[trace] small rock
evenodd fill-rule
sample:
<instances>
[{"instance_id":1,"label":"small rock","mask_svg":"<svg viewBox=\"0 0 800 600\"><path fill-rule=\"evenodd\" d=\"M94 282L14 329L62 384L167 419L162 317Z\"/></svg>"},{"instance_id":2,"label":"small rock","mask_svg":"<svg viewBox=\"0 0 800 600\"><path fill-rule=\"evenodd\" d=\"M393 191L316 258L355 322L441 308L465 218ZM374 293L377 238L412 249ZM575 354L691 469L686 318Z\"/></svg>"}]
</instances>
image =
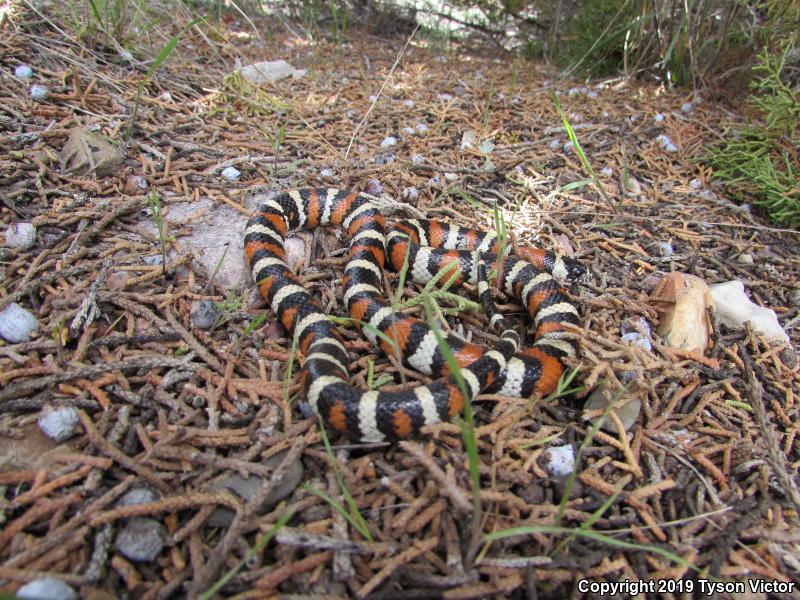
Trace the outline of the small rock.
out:
<instances>
[{"instance_id":1,"label":"small rock","mask_svg":"<svg viewBox=\"0 0 800 600\"><path fill-rule=\"evenodd\" d=\"M620 339L627 344L637 346L648 351L652 351L652 346L650 340L637 331L623 334Z\"/></svg>"},{"instance_id":2,"label":"small rock","mask_svg":"<svg viewBox=\"0 0 800 600\"><path fill-rule=\"evenodd\" d=\"M402 127L401 132L404 134L408 136L413 136L416 134L416 130L409 126L407 126L403 128Z\"/></svg>"},{"instance_id":3,"label":"small rock","mask_svg":"<svg viewBox=\"0 0 800 600\"><path fill-rule=\"evenodd\" d=\"M390 137L387 137L381 142L380 147L385 149L391 147L395 146L398 142L397 138L393 136L388 136Z\"/></svg>"},{"instance_id":4,"label":"small rock","mask_svg":"<svg viewBox=\"0 0 800 600\"><path fill-rule=\"evenodd\" d=\"M379 196L383 191L383 187L381 183L375 178L370 178L366 183L365 188L365 192L371 195L375 196Z\"/></svg>"},{"instance_id":5,"label":"small rock","mask_svg":"<svg viewBox=\"0 0 800 600\"><path fill-rule=\"evenodd\" d=\"M654 117L654 121L657 123L663 122L664 118L663 114L659 113L656 113Z\"/></svg>"},{"instance_id":6,"label":"small rock","mask_svg":"<svg viewBox=\"0 0 800 600\"><path fill-rule=\"evenodd\" d=\"M210 330L216 322L219 316L219 311L214 302L206 299L192 302L190 315L193 325L203 330Z\"/></svg>"},{"instance_id":7,"label":"small rock","mask_svg":"<svg viewBox=\"0 0 800 600\"><path fill-rule=\"evenodd\" d=\"M791 292L790 296L790 300L789 298L791 304L796 307L800 307L800 288L796 288Z\"/></svg>"},{"instance_id":8,"label":"small rock","mask_svg":"<svg viewBox=\"0 0 800 600\"><path fill-rule=\"evenodd\" d=\"M473 130L465 130L462 134L460 145L460 149L463 150L473 147L478 140L478 134Z\"/></svg>"},{"instance_id":9,"label":"small rock","mask_svg":"<svg viewBox=\"0 0 800 600\"><path fill-rule=\"evenodd\" d=\"M129 196L140 195L148 189L148 183L146 179L139 175L129 175L126 179L124 191Z\"/></svg>"},{"instance_id":10,"label":"small rock","mask_svg":"<svg viewBox=\"0 0 800 600\"><path fill-rule=\"evenodd\" d=\"M681 110L683 113L688 114L692 112L694 108L693 104L690 102L686 102L681 105Z\"/></svg>"},{"instance_id":11,"label":"small rock","mask_svg":"<svg viewBox=\"0 0 800 600\"><path fill-rule=\"evenodd\" d=\"M386 164L391 164L395 162L396 158L395 154L391 153L385 153L380 155L379 155L374 159L374 163L379 165Z\"/></svg>"},{"instance_id":12,"label":"small rock","mask_svg":"<svg viewBox=\"0 0 800 600\"><path fill-rule=\"evenodd\" d=\"M120 498L116 505L119 507L123 507L132 506L140 504L146 504L158 501L161 496L155 491L148 487L138 487L130 490Z\"/></svg>"},{"instance_id":13,"label":"small rock","mask_svg":"<svg viewBox=\"0 0 800 600\"><path fill-rule=\"evenodd\" d=\"M604 166L600 171L601 174L606 177L612 177L614 173L612 168L607 166Z\"/></svg>"},{"instance_id":14,"label":"small rock","mask_svg":"<svg viewBox=\"0 0 800 600\"><path fill-rule=\"evenodd\" d=\"M166 543L167 535L165 527L159 522L153 519L144 517L132 517L116 538L115 547L122 555L134 562L149 562L157 558Z\"/></svg>"},{"instance_id":15,"label":"small rock","mask_svg":"<svg viewBox=\"0 0 800 600\"><path fill-rule=\"evenodd\" d=\"M62 580L50 577L41 578L29 582L20 587L17 591L15 597L19 599L34 600L77 600L78 596L74 589Z\"/></svg>"},{"instance_id":16,"label":"small rock","mask_svg":"<svg viewBox=\"0 0 800 600\"><path fill-rule=\"evenodd\" d=\"M173 99L170 92L169 91L165 91L161 94L160 94L158 98L163 102L167 103L171 103Z\"/></svg>"},{"instance_id":17,"label":"small rock","mask_svg":"<svg viewBox=\"0 0 800 600\"><path fill-rule=\"evenodd\" d=\"M666 241L659 241L654 244L654 247L658 255L664 258L668 258L672 256L674 251L672 246L670 242Z\"/></svg>"},{"instance_id":18,"label":"small rock","mask_svg":"<svg viewBox=\"0 0 800 600\"><path fill-rule=\"evenodd\" d=\"M446 182L451 183L456 182L459 178L458 174L449 172L448 172L443 175L445 176L444 177Z\"/></svg>"},{"instance_id":19,"label":"small rock","mask_svg":"<svg viewBox=\"0 0 800 600\"><path fill-rule=\"evenodd\" d=\"M554 151L559 150L562 146L560 140L556 139L552 141L551 141L549 145L549 149Z\"/></svg>"},{"instance_id":20,"label":"small rock","mask_svg":"<svg viewBox=\"0 0 800 600\"><path fill-rule=\"evenodd\" d=\"M265 83L270 83L291 77L295 79L303 78L307 73L307 69L295 69L291 64L284 60L279 60L275 61L264 61L256 63L243 67L240 71L242 76L248 80L258 85Z\"/></svg>"},{"instance_id":21,"label":"small rock","mask_svg":"<svg viewBox=\"0 0 800 600\"><path fill-rule=\"evenodd\" d=\"M420 165L424 164L425 160L425 159L422 155L418 154L414 154L411 158L411 160L412 164L416 165Z\"/></svg>"},{"instance_id":22,"label":"small rock","mask_svg":"<svg viewBox=\"0 0 800 600\"><path fill-rule=\"evenodd\" d=\"M738 256L737 262L743 265L748 265L750 266L754 265L754 258L752 254L748 253L743 253Z\"/></svg>"},{"instance_id":23,"label":"small rock","mask_svg":"<svg viewBox=\"0 0 800 600\"><path fill-rule=\"evenodd\" d=\"M707 311L707 307L712 303L708 285L701 278L678 272L673 272L664 277L650 297L651 302L662 312L657 331L662 337L666 345L675 348L691 350L698 350L702 355L708 346L711 327Z\"/></svg>"},{"instance_id":24,"label":"small rock","mask_svg":"<svg viewBox=\"0 0 800 600\"><path fill-rule=\"evenodd\" d=\"M453 96L451 94L447 93L440 93L436 95L438 99L443 102L449 102L453 100Z\"/></svg>"},{"instance_id":25,"label":"small rock","mask_svg":"<svg viewBox=\"0 0 800 600\"><path fill-rule=\"evenodd\" d=\"M703 185L703 181L701 179L697 178L693 178L689 183L689 188L697 190L702 189Z\"/></svg>"},{"instance_id":26,"label":"small rock","mask_svg":"<svg viewBox=\"0 0 800 600\"><path fill-rule=\"evenodd\" d=\"M622 335L634 332L638 333L642 336L649 338L651 334L651 329L649 324L645 318L641 316L632 316L624 319L621 324Z\"/></svg>"},{"instance_id":27,"label":"small rock","mask_svg":"<svg viewBox=\"0 0 800 600\"><path fill-rule=\"evenodd\" d=\"M115 271L106 276L106 285L110 291L120 291L125 289L127 283L131 278L130 272L124 271Z\"/></svg>"},{"instance_id":28,"label":"small rock","mask_svg":"<svg viewBox=\"0 0 800 600\"><path fill-rule=\"evenodd\" d=\"M574 146L573 142L569 141L569 142L565 143L563 147L563 152L566 154L572 153L574 150Z\"/></svg>"},{"instance_id":29,"label":"small rock","mask_svg":"<svg viewBox=\"0 0 800 600\"><path fill-rule=\"evenodd\" d=\"M664 150L668 152L677 152L677 147L668 136L664 134L660 134L656 139Z\"/></svg>"},{"instance_id":30,"label":"small rock","mask_svg":"<svg viewBox=\"0 0 800 600\"><path fill-rule=\"evenodd\" d=\"M624 194L629 197L639 197L642 193L642 188L640 182L636 178L629 174L625 174L620 181L620 186Z\"/></svg>"},{"instance_id":31,"label":"small rock","mask_svg":"<svg viewBox=\"0 0 800 600\"><path fill-rule=\"evenodd\" d=\"M262 505L255 510L259 514L263 514L270 510L282 500L290 496L303 479L304 469L301 461L297 460L289 466L283 479L274 486ZM246 501L251 501L266 484L263 478L253 475L246 479L237 473L232 473L213 483L210 487L214 490L230 490ZM225 527L229 525L235 513L230 509L223 507L215 510L209 517L208 524L213 527ZM287 453L285 450L265 460L262 465L269 469L276 469L283 461Z\"/></svg>"},{"instance_id":32,"label":"small rock","mask_svg":"<svg viewBox=\"0 0 800 600\"><path fill-rule=\"evenodd\" d=\"M14 71L14 75L18 78L25 80L32 78L33 73L31 67L24 65L18 65Z\"/></svg>"},{"instance_id":33,"label":"small rock","mask_svg":"<svg viewBox=\"0 0 800 600\"><path fill-rule=\"evenodd\" d=\"M573 97L579 94L580 90L576 87L573 87L568 89L568 95L569 97Z\"/></svg>"},{"instance_id":34,"label":"small rock","mask_svg":"<svg viewBox=\"0 0 800 600\"><path fill-rule=\"evenodd\" d=\"M157 266L163 264L163 256L160 254L157 255L145 256L141 259L146 265L151 266Z\"/></svg>"},{"instance_id":35,"label":"small rock","mask_svg":"<svg viewBox=\"0 0 800 600\"><path fill-rule=\"evenodd\" d=\"M401 195L402 199L406 201L415 202L419 197L419 190L412 186L408 186L410 187L405 187L402 191Z\"/></svg>"},{"instance_id":36,"label":"small rock","mask_svg":"<svg viewBox=\"0 0 800 600\"><path fill-rule=\"evenodd\" d=\"M418 123L415 127L415 129L418 135L423 135L427 134L429 130L428 126L424 123Z\"/></svg>"},{"instance_id":37,"label":"small rock","mask_svg":"<svg viewBox=\"0 0 800 600\"><path fill-rule=\"evenodd\" d=\"M406 108L412 108L415 106L415 102L413 100L409 99L408 99L403 102L403 103Z\"/></svg>"},{"instance_id":38,"label":"small rock","mask_svg":"<svg viewBox=\"0 0 800 600\"><path fill-rule=\"evenodd\" d=\"M18 222L10 225L5 232L5 241L6 245L12 248L18 248L24 250L29 250L36 244L37 234L36 228L32 223L26 222Z\"/></svg>"},{"instance_id":39,"label":"small rock","mask_svg":"<svg viewBox=\"0 0 800 600\"><path fill-rule=\"evenodd\" d=\"M16 303L12 303L0 312L0 337L12 343L28 342L32 333L38 329L38 322L36 316Z\"/></svg>"},{"instance_id":40,"label":"small rock","mask_svg":"<svg viewBox=\"0 0 800 600\"><path fill-rule=\"evenodd\" d=\"M744 284L738 279L710 286L710 293L714 303L717 318L720 323L734 329L743 329L745 323L749 321L754 331L764 336L767 340L775 342L789 342L789 337L780 325L776 314L773 310L754 304L747 296L744 291Z\"/></svg>"},{"instance_id":41,"label":"small rock","mask_svg":"<svg viewBox=\"0 0 800 600\"><path fill-rule=\"evenodd\" d=\"M229 181L234 181L238 180L241 176L241 172L237 169L233 167L229 166L224 169L221 173L222 177Z\"/></svg>"},{"instance_id":42,"label":"small rock","mask_svg":"<svg viewBox=\"0 0 800 600\"><path fill-rule=\"evenodd\" d=\"M325 168L320 171L320 176L327 179L335 179L335 174L333 170L329 168Z\"/></svg>"},{"instance_id":43,"label":"small rock","mask_svg":"<svg viewBox=\"0 0 800 600\"><path fill-rule=\"evenodd\" d=\"M706 189L701 191L699 195L702 199L707 200L713 202L718 200L718 196L714 191L709 189Z\"/></svg>"},{"instance_id":44,"label":"small rock","mask_svg":"<svg viewBox=\"0 0 800 600\"><path fill-rule=\"evenodd\" d=\"M584 407L584 411L595 410L605 410L612 401L616 401L613 409L626 431L630 430L637 420L641 409L641 400L637 398L626 399L617 397L618 393L612 392L606 385L601 384L591 394ZM617 433L617 427L612 419L606 418L600 427L607 431ZM594 424L601 417L593 417L587 420Z\"/></svg>"},{"instance_id":45,"label":"small rock","mask_svg":"<svg viewBox=\"0 0 800 600\"><path fill-rule=\"evenodd\" d=\"M29 87L29 94L31 98L35 101L40 102L44 102L48 98L49 94L49 90L46 86L39 84L35 84Z\"/></svg>"},{"instance_id":46,"label":"small rock","mask_svg":"<svg viewBox=\"0 0 800 600\"><path fill-rule=\"evenodd\" d=\"M587 97L591 99L595 99L599 96L597 92L593 91L589 91L587 94Z\"/></svg>"},{"instance_id":47,"label":"small rock","mask_svg":"<svg viewBox=\"0 0 800 600\"><path fill-rule=\"evenodd\" d=\"M571 444L567 444L560 446L554 446L547 449L546 453L547 459L546 468L550 474L556 477L566 477L570 475L575 468L575 456L573 448Z\"/></svg>"},{"instance_id":48,"label":"small rock","mask_svg":"<svg viewBox=\"0 0 800 600\"><path fill-rule=\"evenodd\" d=\"M57 442L62 442L68 439L74 435L79 421L79 416L77 410L72 407L54 407L46 404L41 411L37 421L40 430L51 439Z\"/></svg>"}]
</instances>

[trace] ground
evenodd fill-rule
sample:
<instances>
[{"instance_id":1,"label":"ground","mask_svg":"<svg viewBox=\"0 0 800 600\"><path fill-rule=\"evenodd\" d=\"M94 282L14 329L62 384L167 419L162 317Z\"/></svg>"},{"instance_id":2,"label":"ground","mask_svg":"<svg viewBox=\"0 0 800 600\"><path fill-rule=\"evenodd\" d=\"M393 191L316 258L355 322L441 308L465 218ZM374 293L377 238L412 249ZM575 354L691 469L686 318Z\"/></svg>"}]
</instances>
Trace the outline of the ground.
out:
<instances>
[{"instance_id":1,"label":"ground","mask_svg":"<svg viewBox=\"0 0 800 600\"><path fill-rule=\"evenodd\" d=\"M14 302L34 315L38 326L29 341L0 342L0 589L10 592L47 574L65 581L87 598L196 597L219 581L217 597L370 598L601 597L600 582L640 581L669 597L691 597L691 591L722 582L800 582L798 440L798 236L733 203L698 159L740 116L691 92L623 79L600 82L559 81L548 66L425 38L387 38L352 29L336 36L273 23L269 37L239 17L216 22L216 36L191 27L149 80L114 49L64 35L60 17L25 9L1 30L0 226L31 222L38 232L34 247L3 249L0 283L3 308ZM576 394L528 399L483 395L475 405L479 477L477 511L460 426L437 425L423 437L393 445L357 447L333 436L327 452L317 421L303 413L290 337L252 292L241 260L243 224L259 199L277 190L307 186L346 187L393 199L397 210L484 229L494 229L493 205L503 212L516 244L545 246L584 262L590 274L567 291L582 313ZM771 344L755 331L716 326L707 353L671 351L654 331L661 317L650 297L662 276L673 271L696 275L710 284L740 279L753 302L774 310L791 341ZM294 241L304 282L340 317L344 240L335 232ZM141 81L140 101L122 163L100 175L71 170L59 159L73 129L83 126L119 143L129 125ZM345 328L353 378L360 386L398 370L353 328ZM307 74L252 89L231 75L237 65L281 58ZM603 385L623 406L597 431L583 410L584 399ZM462 335L490 344L493 339L480 312L447 319ZM54 408L68 408L66 440L54 442L36 426ZM553 99L554 90L604 195L567 137ZM651 350L624 343L623 332L643 329ZM161 236L147 194L157 191L166 228ZM202 329L197 306L212 299L212 329ZM32 82L48 86L48 96L37 102L28 95ZM30 82L11 75L21 63L34 69ZM166 241L167 270L162 272L160 236ZM499 296L500 307L519 313L519 306ZM239 170L238 180L221 176L227 166Z\"/></svg>"}]
</instances>

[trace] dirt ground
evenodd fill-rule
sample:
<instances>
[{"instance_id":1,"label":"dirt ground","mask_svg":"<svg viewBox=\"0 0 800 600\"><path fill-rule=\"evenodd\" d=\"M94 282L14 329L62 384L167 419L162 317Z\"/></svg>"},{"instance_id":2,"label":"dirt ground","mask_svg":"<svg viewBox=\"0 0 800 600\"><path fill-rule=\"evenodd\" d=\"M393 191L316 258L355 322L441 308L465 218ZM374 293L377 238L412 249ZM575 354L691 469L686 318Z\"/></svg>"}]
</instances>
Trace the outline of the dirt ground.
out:
<instances>
[{"instance_id":1,"label":"dirt ground","mask_svg":"<svg viewBox=\"0 0 800 600\"><path fill-rule=\"evenodd\" d=\"M602 597L600 583L640 582L650 597L685 597L767 581L785 583L772 597L800 597L800 492L797 484L800 314L800 239L725 199L725 191L697 159L742 116L689 92L636 81L559 81L550 67L415 35L411 41L349 29L338 36L273 22L269 31L236 15L186 30L172 53L148 80L146 72L165 40L191 19L179 13L143 62L71 34L68 19L23 6L0 30L0 228L31 222L37 230L33 247L0 248L0 310L14 303L36 318L29 341L0 341L0 589L13 593L23 584L51 575L88 598L195 598L218 583L216 598L535 598ZM484 394L474 406L480 481L476 511L460 426L450 422L401 444L359 447L334 437L327 452L317 421L304 410L290 337L252 291L242 261L242 228L258 199L278 190L309 186L352 188L394 200L395 218L420 215L486 230L494 228L493 205L502 209L517 246L540 245L581 260L590 274L567 291L581 312L578 394L529 400ZM738 279L754 303L774 310L790 341L769 343L756 331L716 325L707 352L672 350L655 331L661 317L651 296L664 274L688 273L714 284ZM347 242L336 231L298 236L293 243L305 283L335 315L345 316L340 285ZM63 150L77 127L120 143L129 125L141 81L138 109L121 161L70 167ZM397 381L398 368L352 327L344 327L354 382ZM254 87L233 73L237 64L283 59L305 74ZM616 394L618 410L595 432L583 403L600 386ZM477 311L448 318L449 327L476 342L492 344L485 316ZM553 90L606 194L592 183L567 135L553 100ZM166 274L157 223L147 197L156 190L165 226ZM58 442L42 432L48 417L67 430ZM498 305L525 323L515 302L498 296ZM32 67L31 80L13 75L19 64ZM633 330L647 343L630 345L622 337ZM46 98L32 99L32 84L47 86ZM86 136L75 141L79 152L98 139ZM211 313L212 328L202 328L203 308ZM232 166L240 175L229 180L221 173ZM386 274L392 294L398 276ZM764 587L747 597L767 598Z\"/></svg>"}]
</instances>

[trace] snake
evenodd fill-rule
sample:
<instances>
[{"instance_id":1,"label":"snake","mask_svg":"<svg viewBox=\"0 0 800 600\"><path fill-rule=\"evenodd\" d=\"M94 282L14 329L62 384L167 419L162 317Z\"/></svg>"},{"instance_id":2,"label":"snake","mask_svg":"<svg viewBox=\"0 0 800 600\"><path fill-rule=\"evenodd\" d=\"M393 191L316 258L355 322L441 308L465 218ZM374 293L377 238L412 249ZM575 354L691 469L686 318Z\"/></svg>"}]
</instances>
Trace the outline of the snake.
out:
<instances>
[{"instance_id":1,"label":"snake","mask_svg":"<svg viewBox=\"0 0 800 600\"><path fill-rule=\"evenodd\" d=\"M387 233L384 215L369 195L353 190L329 188L308 188L282 191L261 203L245 227L244 251L254 283L294 341L303 361L299 384L309 405L327 427L357 442L387 442L417 436L424 427L451 419L481 393L497 393L521 398L553 392L566 368L564 359L577 356L576 336L568 334L568 324L579 324L578 309L568 299L560 281L578 278L586 271L579 261L544 250L531 250L524 259L497 249L504 245L497 235L434 220L414 219L399 222ZM398 390L361 390L350 383L350 359L338 326L288 265L284 242L286 234L329 225L342 227L350 241L342 282L344 306L367 340L388 355L398 355L404 365L432 378L432 383ZM452 271L452 284L473 283L487 311L493 306L490 297L494 285L523 304L534 321L534 343L521 349L519 337L501 314L490 310L490 323L501 335L491 350L464 340L454 333L445 334L413 316L396 311L383 291L383 275L386 267L405 272L408 278L420 283L430 282L443 267ZM492 284L487 283L487 271L496 273ZM448 361L455 360L460 368L451 370Z\"/></svg>"}]
</instances>

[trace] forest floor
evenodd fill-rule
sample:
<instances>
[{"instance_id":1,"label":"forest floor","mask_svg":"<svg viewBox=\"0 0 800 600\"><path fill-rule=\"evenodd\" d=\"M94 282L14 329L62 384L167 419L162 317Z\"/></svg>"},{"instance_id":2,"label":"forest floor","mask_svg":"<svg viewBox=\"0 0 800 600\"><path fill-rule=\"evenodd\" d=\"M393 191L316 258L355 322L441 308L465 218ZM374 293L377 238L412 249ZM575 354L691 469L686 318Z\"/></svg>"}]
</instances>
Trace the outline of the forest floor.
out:
<instances>
[{"instance_id":1,"label":"forest floor","mask_svg":"<svg viewBox=\"0 0 800 600\"><path fill-rule=\"evenodd\" d=\"M634 81L556 81L549 66L424 38L379 37L354 29L336 36L273 23L270 36L239 17L188 28L149 80L145 74L163 44L192 18L179 13L154 41L146 62L73 34L68 18L36 12L26 4L0 28L0 228L31 222L38 232L34 246L0 249L0 311L15 303L36 319L29 341L0 341L0 590L14 592L23 584L51 575L91 598L194 598L223 582L218 598L535 598L600 597L579 582L642 582L669 597L688 597L711 582L786 582L787 598L800 580L800 495L798 491L800 382L798 376L800 245L797 232L776 228L745 207L732 204L698 159L740 116L690 93ZM277 190L309 186L351 188L395 199L397 211L492 230L494 205L502 211L517 245L545 246L582 261L590 273L567 292L580 310L578 394L528 399L483 395L474 406L480 484L472 490L461 426L449 422L403 444L359 447L334 437L327 452L317 420L304 416L290 337L252 292L242 260L243 225L259 199ZM774 310L791 341L771 344L753 330L715 326L708 352L672 350L654 332L661 316L651 296L662 277L672 271L694 275L711 284L739 279L754 303ZM343 316L341 285L346 240L334 234L298 236L303 280L335 315ZM361 387L399 371L353 328L345 328L353 378ZM282 58L306 73L255 87L233 72L238 65ZM583 408L585 398L600 386L617 392L619 411L595 432ZM449 317L448 324L471 340L492 344L481 312ZM552 97L554 91L605 194L594 184L570 142ZM122 142L142 83L138 109L120 160L100 139ZM163 215L167 269L162 269L157 206ZM46 98L31 99L31 84L47 86ZM519 315L521 307L499 296L499 306ZM13 76L22 64L32 67L31 80ZM637 331L641 345L628 345L621 336ZM214 325L202 328L202 306Z\"/></svg>"}]
</instances>

